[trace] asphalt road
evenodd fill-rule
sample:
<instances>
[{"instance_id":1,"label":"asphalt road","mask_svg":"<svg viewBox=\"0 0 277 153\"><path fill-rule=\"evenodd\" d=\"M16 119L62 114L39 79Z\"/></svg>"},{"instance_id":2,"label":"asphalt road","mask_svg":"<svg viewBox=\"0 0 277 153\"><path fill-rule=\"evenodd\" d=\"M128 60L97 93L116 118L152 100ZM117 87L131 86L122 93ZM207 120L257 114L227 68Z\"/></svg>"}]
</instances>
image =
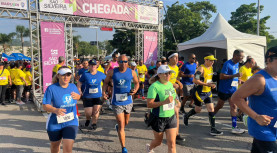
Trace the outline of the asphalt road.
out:
<instances>
[{"instance_id":1,"label":"asphalt road","mask_svg":"<svg viewBox=\"0 0 277 153\"><path fill-rule=\"evenodd\" d=\"M18 153L49 152L50 143L45 129L46 117L47 114L36 111L34 104L33 103L20 106L15 104L11 104L4 106L0 105L0 153ZM225 133L223 136L210 136L209 133L210 127L208 121L208 114L204 106L201 114L192 117L189 121L189 126L185 127L182 122L182 116L180 119L180 134L186 138L186 142L182 145L177 145L177 153L224 153L228 152L233 153L250 152L252 139L247 132L241 135L235 135L230 132L231 128L231 119L229 113L229 107L227 101L224 107L216 116L217 128ZM120 144L114 126L116 122L112 112L105 109L105 114L101 114L98 124L97 130L91 131L86 129L80 130L74 145L74 152L91 153L121 152ZM146 143L150 143L153 138L153 134L151 128L147 128L143 121L146 108L146 102L141 100L136 100L134 104L136 112L132 112L129 125L126 128L126 147L130 153L141 153L146 152L145 145ZM155 149L155 153L163 153L167 152L166 140L164 140L162 145ZM78 104L81 115L80 119L80 123L84 123L85 119L81 100ZM238 122L239 127L246 128L241 122ZM189 111L188 107L185 111Z\"/></svg>"}]
</instances>

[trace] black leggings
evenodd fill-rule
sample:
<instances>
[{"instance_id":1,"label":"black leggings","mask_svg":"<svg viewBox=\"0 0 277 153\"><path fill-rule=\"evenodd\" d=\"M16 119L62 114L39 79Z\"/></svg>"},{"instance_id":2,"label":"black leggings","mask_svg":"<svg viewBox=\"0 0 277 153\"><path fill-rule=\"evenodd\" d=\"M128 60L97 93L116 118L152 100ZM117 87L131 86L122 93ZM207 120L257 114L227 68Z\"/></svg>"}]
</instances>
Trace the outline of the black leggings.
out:
<instances>
[{"instance_id":1,"label":"black leggings","mask_svg":"<svg viewBox=\"0 0 277 153\"><path fill-rule=\"evenodd\" d=\"M6 91L6 90L8 86L9 85L0 85L0 101L1 103L5 101Z\"/></svg>"}]
</instances>

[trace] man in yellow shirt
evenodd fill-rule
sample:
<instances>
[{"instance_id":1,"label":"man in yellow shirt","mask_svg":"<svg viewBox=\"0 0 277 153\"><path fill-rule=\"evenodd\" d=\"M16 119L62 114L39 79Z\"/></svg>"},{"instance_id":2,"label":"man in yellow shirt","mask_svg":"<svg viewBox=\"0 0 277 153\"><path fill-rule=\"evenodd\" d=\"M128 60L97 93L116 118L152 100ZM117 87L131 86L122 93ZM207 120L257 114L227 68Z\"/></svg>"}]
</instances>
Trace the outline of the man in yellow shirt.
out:
<instances>
[{"instance_id":1,"label":"man in yellow shirt","mask_svg":"<svg viewBox=\"0 0 277 153\"><path fill-rule=\"evenodd\" d=\"M59 63L54 66L52 72L52 77L54 77L57 73L59 68L65 64L65 58L62 56L60 56L58 60Z\"/></svg>"},{"instance_id":2,"label":"man in yellow shirt","mask_svg":"<svg viewBox=\"0 0 277 153\"><path fill-rule=\"evenodd\" d=\"M31 71L31 65L27 65L25 71L26 69L25 76L26 74L25 79L27 83L27 86L24 87L24 90L26 102L29 102L30 100L29 98L31 89L32 87L32 75L30 69Z\"/></svg>"},{"instance_id":3,"label":"man in yellow shirt","mask_svg":"<svg viewBox=\"0 0 277 153\"><path fill-rule=\"evenodd\" d=\"M1 103L2 105L6 105L5 102L6 88L7 90L8 84L9 82L10 86L12 84L11 81L10 72L6 69L4 69L4 63L2 62L0 62L0 97Z\"/></svg>"},{"instance_id":4,"label":"man in yellow shirt","mask_svg":"<svg viewBox=\"0 0 277 153\"><path fill-rule=\"evenodd\" d=\"M22 94L24 89L24 85L28 86L27 85L27 81L26 83L25 76L26 76L24 72L21 70L23 65L20 63L16 63L16 68L15 72L14 81L13 81L16 86L16 104L20 105L25 104L25 103L21 101Z\"/></svg>"},{"instance_id":5,"label":"man in yellow shirt","mask_svg":"<svg viewBox=\"0 0 277 153\"><path fill-rule=\"evenodd\" d=\"M145 78L147 74L148 71L146 65L143 64L143 60L140 60L139 63L138 67L137 65L138 75L139 73L140 87L139 92L141 93L143 101L145 99L144 94L144 86Z\"/></svg>"},{"instance_id":6,"label":"man in yellow shirt","mask_svg":"<svg viewBox=\"0 0 277 153\"><path fill-rule=\"evenodd\" d=\"M242 75L239 81L240 81L240 83L238 87L239 89L241 85L245 82L253 75L252 72L252 67L254 67L256 62L255 61L253 58L250 58L248 59L247 60L243 66L239 69L239 73L243 74Z\"/></svg>"}]
</instances>

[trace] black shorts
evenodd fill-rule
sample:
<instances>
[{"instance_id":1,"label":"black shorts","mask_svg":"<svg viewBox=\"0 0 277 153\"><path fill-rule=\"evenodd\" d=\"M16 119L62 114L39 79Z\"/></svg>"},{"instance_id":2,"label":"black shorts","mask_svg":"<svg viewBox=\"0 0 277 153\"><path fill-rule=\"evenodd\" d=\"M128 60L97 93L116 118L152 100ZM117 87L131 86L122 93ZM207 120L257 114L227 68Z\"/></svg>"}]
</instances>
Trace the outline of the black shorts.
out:
<instances>
[{"instance_id":1,"label":"black shorts","mask_svg":"<svg viewBox=\"0 0 277 153\"><path fill-rule=\"evenodd\" d=\"M78 126L67 126L58 131L47 131L49 138L49 140L53 142L61 140L62 138L65 139L71 139L75 140L76 137L78 132Z\"/></svg>"},{"instance_id":2,"label":"black shorts","mask_svg":"<svg viewBox=\"0 0 277 153\"><path fill-rule=\"evenodd\" d=\"M30 92L32 87L32 85L29 85L24 87L24 92Z\"/></svg>"},{"instance_id":3,"label":"black shorts","mask_svg":"<svg viewBox=\"0 0 277 153\"><path fill-rule=\"evenodd\" d=\"M203 103L207 104L212 103L212 93L210 92L200 92L196 91L193 96L194 101L195 105L201 107Z\"/></svg>"},{"instance_id":4,"label":"black shorts","mask_svg":"<svg viewBox=\"0 0 277 153\"><path fill-rule=\"evenodd\" d=\"M93 107L95 105L102 105L103 103L103 101L99 98L83 98L83 105L85 108L88 107Z\"/></svg>"},{"instance_id":5,"label":"black shorts","mask_svg":"<svg viewBox=\"0 0 277 153\"><path fill-rule=\"evenodd\" d=\"M150 124L149 124L152 128L155 131L159 133L160 132L164 132L168 129L175 128L177 128L177 120L175 115L171 116L173 117L168 117L164 118L160 117L154 117ZM153 115L152 113L151 115Z\"/></svg>"},{"instance_id":6,"label":"black shorts","mask_svg":"<svg viewBox=\"0 0 277 153\"><path fill-rule=\"evenodd\" d=\"M15 90L16 89L16 85L13 84L11 87L12 90Z\"/></svg>"},{"instance_id":7,"label":"black shorts","mask_svg":"<svg viewBox=\"0 0 277 153\"><path fill-rule=\"evenodd\" d=\"M225 101L229 99L230 97L231 99L232 94L227 94L220 92L218 92L218 96L221 100Z\"/></svg>"},{"instance_id":8,"label":"black shorts","mask_svg":"<svg viewBox=\"0 0 277 153\"><path fill-rule=\"evenodd\" d=\"M272 152L273 153L277 153L277 145L276 141L264 141L258 140L254 138L253 141L252 146L251 153L268 153Z\"/></svg>"}]
</instances>

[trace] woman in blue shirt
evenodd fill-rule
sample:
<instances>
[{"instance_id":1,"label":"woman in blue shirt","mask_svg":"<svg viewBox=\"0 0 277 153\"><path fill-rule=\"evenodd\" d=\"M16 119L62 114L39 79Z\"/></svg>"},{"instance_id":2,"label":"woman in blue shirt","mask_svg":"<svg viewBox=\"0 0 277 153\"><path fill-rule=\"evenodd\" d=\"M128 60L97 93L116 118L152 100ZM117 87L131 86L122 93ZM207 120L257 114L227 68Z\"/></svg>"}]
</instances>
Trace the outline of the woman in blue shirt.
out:
<instances>
[{"instance_id":1,"label":"woman in blue shirt","mask_svg":"<svg viewBox=\"0 0 277 153\"><path fill-rule=\"evenodd\" d=\"M88 127L92 118L92 122L91 129L96 130L97 126L97 122L99 115L100 110L103 103L101 99L102 95L102 89L101 84L104 79L105 81L106 76L105 74L99 71L97 71L97 64L95 60L91 60L90 62L89 60L89 72L86 72L82 75L77 84L79 92L82 94L83 98L83 105L85 109L86 120L85 127ZM81 90L81 86L84 84L85 87L83 91Z\"/></svg>"},{"instance_id":2,"label":"woman in blue shirt","mask_svg":"<svg viewBox=\"0 0 277 153\"><path fill-rule=\"evenodd\" d=\"M72 152L73 144L77 134L78 130L79 123L76 108L77 101L81 98L78 90L75 84L69 83L71 78L72 72L67 66L63 66L58 70L58 74L53 78L52 84L46 89L45 94L43 100L43 107L45 111L50 112L46 125L47 132L51 143L51 153L58 153L60 150L60 145L63 140L63 152Z\"/></svg>"}]
</instances>

